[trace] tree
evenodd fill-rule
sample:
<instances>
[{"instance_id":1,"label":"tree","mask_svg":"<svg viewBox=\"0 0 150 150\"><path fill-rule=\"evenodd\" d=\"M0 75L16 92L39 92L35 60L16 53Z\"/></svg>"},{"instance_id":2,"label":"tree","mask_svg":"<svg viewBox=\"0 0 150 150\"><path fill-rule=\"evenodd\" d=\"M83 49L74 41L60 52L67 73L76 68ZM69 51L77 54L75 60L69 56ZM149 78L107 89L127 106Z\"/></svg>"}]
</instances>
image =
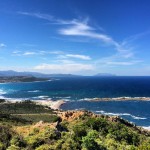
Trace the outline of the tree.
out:
<instances>
[{"instance_id":1,"label":"tree","mask_svg":"<svg viewBox=\"0 0 150 150\"><path fill-rule=\"evenodd\" d=\"M98 132L94 130L92 130L86 135L88 136L83 137L82 140L83 144L82 142L82 148L84 148L88 150L105 150L106 148L100 145L97 145L99 144L95 141L96 139L97 137L98 139Z\"/></svg>"}]
</instances>

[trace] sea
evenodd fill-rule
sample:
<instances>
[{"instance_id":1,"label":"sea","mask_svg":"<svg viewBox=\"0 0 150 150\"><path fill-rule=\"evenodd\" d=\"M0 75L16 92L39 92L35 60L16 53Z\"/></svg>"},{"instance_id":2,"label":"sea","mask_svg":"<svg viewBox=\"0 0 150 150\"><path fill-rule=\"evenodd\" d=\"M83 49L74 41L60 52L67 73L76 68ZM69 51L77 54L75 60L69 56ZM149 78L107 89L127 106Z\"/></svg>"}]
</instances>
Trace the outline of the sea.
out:
<instances>
[{"instance_id":1,"label":"sea","mask_svg":"<svg viewBox=\"0 0 150 150\"><path fill-rule=\"evenodd\" d=\"M66 110L88 110L98 114L100 114L116 116L116 115L133 123L137 125L137 126L141 126L147 129L150 129L150 98L146 101L140 100L144 97L149 98L150 96L150 77L129 76L123 77L125 76L119 76L99 77L89 76L79 77L67 77L53 78L47 81L38 82L14 83L0 83L0 99L4 98L10 100L47 100L47 99L55 101L58 100L64 100L67 102L61 106L61 109ZM92 101L96 98L113 98L113 101ZM117 101L118 97L127 97L134 98L134 100L118 100ZM136 101L135 97L138 97Z\"/></svg>"}]
</instances>

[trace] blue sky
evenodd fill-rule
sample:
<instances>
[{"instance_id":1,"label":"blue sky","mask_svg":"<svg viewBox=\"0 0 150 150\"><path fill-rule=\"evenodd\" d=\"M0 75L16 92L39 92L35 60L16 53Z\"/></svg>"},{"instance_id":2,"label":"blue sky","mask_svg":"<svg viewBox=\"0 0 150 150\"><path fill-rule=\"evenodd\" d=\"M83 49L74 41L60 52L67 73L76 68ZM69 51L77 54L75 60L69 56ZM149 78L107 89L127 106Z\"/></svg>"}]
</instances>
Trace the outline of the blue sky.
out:
<instances>
[{"instance_id":1,"label":"blue sky","mask_svg":"<svg viewBox=\"0 0 150 150\"><path fill-rule=\"evenodd\" d=\"M92 75L98 73L111 73L119 75L150 75L150 14L150 0L87 0L86 1L76 0L0 0L0 66L0 70L32 71L47 73L67 73L87 75Z\"/></svg>"}]
</instances>

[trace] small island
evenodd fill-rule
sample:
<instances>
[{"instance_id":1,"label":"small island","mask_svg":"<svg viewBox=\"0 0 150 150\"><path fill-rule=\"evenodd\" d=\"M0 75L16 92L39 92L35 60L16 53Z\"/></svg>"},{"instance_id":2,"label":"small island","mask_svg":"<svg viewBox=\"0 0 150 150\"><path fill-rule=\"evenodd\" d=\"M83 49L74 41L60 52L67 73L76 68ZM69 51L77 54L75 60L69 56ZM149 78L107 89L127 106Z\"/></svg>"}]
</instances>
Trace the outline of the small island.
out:
<instances>
[{"instance_id":1,"label":"small island","mask_svg":"<svg viewBox=\"0 0 150 150\"><path fill-rule=\"evenodd\" d=\"M11 83L18 82L31 82L42 81L46 81L50 79L46 78L39 78L31 76L0 76L0 83L8 83L13 82Z\"/></svg>"}]
</instances>

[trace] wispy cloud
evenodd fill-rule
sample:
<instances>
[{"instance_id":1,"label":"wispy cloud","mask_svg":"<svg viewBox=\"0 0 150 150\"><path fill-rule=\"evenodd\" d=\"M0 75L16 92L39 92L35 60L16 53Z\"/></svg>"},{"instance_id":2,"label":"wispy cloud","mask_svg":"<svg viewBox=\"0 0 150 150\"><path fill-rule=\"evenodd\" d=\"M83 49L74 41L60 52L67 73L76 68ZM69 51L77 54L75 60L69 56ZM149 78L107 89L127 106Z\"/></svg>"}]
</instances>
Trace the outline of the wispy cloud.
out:
<instances>
[{"instance_id":1,"label":"wispy cloud","mask_svg":"<svg viewBox=\"0 0 150 150\"><path fill-rule=\"evenodd\" d=\"M15 51L14 52L13 50L12 55L17 56L25 56L34 55L38 55L38 52L29 51L25 51L17 50Z\"/></svg>"},{"instance_id":2,"label":"wispy cloud","mask_svg":"<svg viewBox=\"0 0 150 150\"><path fill-rule=\"evenodd\" d=\"M126 66L134 65L142 61L136 61L138 60L134 61L110 61L106 62L106 65L117 66L115 65L119 66L117 65Z\"/></svg>"},{"instance_id":3,"label":"wispy cloud","mask_svg":"<svg viewBox=\"0 0 150 150\"><path fill-rule=\"evenodd\" d=\"M64 53L61 51L47 51L49 50L45 51L41 50L31 51L26 51L16 50L12 52L12 54L18 56L22 56L35 55L45 55L52 54L59 55Z\"/></svg>"},{"instance_id":4,"label":"wispy cloud","mask_svg":"<svg viewBox=\"0 0 150 150\"><path fill-rule=\"evenodd\" d=\"M28 55L36 55L38 53L32 52L26 52L21 55L23 55L27 56Z\"/></svg>"},{"instance_id":5,"label":"wispy cloud","mask_svg":"<svg viewBox=\"0 0 150 150\"><path fill-rule=\"evenodd\" d=\"M115 50L113 55L109 57L105 58L99 58L101 59L95 61L95 64L98 64L98 61L100 64L111 65L133 65L141 62L141 60L135 58L134 46L130 44L132 43L131 42L146 35L150 33L150 31L148 31L134 35L128 38L122 40L122 42L119 42L116 40L111 36L102 30L98 30L96 27L92 26L91 26L89 18L81 19L83 20L79 19L65 20L56 18L53 16L46 14L38 13L18 12L19 14L36 17L36 18L43 19L49 21L49 23L59 25L58 32L58 34L63 35L67 37L77 37L78 39L82 38L87 39L94 39L107 45L108 46L110 46ZM92 57L83 55L75 54L66 54L62 53L57 56L59 59L74 58L85 60L90 60L91 58ZM103 60L103 64L102 62Z\"/></svg>"},{"instance_id":6,"label":"wispy cloud","mask_svg":"<svg viewBox=\"0 0 150 150\"><path fill-rule=\"evenodd\" d=\"M127 43L120 43L113 39L110 35L98 32L97 29L89 25L89 19L88 17L82 20L77 19L67 20L60 19L56 18L55 17L48 14L36 13L22 12L18 12L19 14L23 15L32 16L41 19L48 20L50 23L57 24L62 26L64 26L59 29L58 28L58 33L62 35L71 36L78 36L85 37L89 38L96 39L108 45L112 45L117 51L125 55L128 55L128 52L131 53L129 49L125 48L126 44Z\"/></svg>"},{"instance_id":7,"label":"wispy cloud","mask_svg":"<svg viewBox=\"0 0 150 150\"><path fill-rule=\"evenodd\" d=\"M2 43L0 43L0 48L2 48L6 47L6 44Z\"/></svg>"},{"instance_id":8,"label":"wispy cloud","mask_svg":"<svg viewBox=\"0 0 150 150\"><path fill-rule=\"evenodd\" d=\"M104 67L111 66L128 66L137 64L143 62L142 60L135 58L130 58L130 56L127 57L126 55L126 58L119 53L116 54L108 57L104 57L100 59L95 61L95 65L98 66L106 66ZM132 56L132 53L131 54Z\"/></svg>"},{"instance_id":9,"label":"wispy cloud","mask_svg":"<svg viewBox=\"0 0 150 150\"><path fill-rule=\"evenodd\" d=\"M41 55L45 56L52 55L56 55L56 58L59 59L73 58L77 59L86 60L91 60L91 57L86 55L72 54L67 54L62 51L42 51L44 50L36 51L25 51L15 50L17 51L13 51L12 54L15 56L26 56L37 55L41 56Z\"/></svg>"},{"instance_id":10,"label":"wispy cloud","mask_svg":"<svg viewBox=\"0 0 150 150\"><path fill-rule=\"evenodd\" d=\"M111 38L111 37L105 34L99 33L97 33L95 29L87 24L87 22L83 21L85 22L76 21L78 20L74 20L70 22L70 26L68 26L59 30L58 32L63 35L72 36L83 36L91 38L94 38L102 41L108 44L111 44L115 46L118 46L118 43Z\"/></svg>"},{"instance_id":11,"label":"wispy cloud","mask_svg":"<svg viewBox=\"0 0 150 150\"><path fill-rule=\"evenodd\" d=\"M143 37L150 34L150 30L145 30L147 31L141 32L139 33L131 36L123 40L122 45L126 45L130 43Z\"/></svg>"},{"instance_id":12,"label":"wispy cloud","mask_svg":"<svg viewBox=\"0 0 150 150\"><path fill-rule=\"evenodd\" d=\"M86 55L82 55L72 54L67 54L64 56L68 57L80 59L85 60L91 60L91 57Z\"/></svg>"},{"instance_id":13,"label":"wispy cloud","mask_svg":"<svg viewBox=\"0 0 150 150\"><path fill-rule=\"evenodd\" d=\"M74 63L65 63L63 64L41 64L37 66L34 67L35 70L44 71L56 73L76 73L82 71L87 71L92 70L94 69L92 65L88 64Z\"/></svg>"},{"instance_id":14,"label":"wispy cloud","mask_svg":"<svg viewBox=\"0 0 150 150\"><path fill-rule=\"evenodd\" d=\"M30 16L38 18L43 19L50 21L52 21L54 19L53 16L46 14L38 13L34 13L30 12L32 13L28 12L22 12L20 11L16 13L23 15Z\"/></svg>"}]
</instances>

